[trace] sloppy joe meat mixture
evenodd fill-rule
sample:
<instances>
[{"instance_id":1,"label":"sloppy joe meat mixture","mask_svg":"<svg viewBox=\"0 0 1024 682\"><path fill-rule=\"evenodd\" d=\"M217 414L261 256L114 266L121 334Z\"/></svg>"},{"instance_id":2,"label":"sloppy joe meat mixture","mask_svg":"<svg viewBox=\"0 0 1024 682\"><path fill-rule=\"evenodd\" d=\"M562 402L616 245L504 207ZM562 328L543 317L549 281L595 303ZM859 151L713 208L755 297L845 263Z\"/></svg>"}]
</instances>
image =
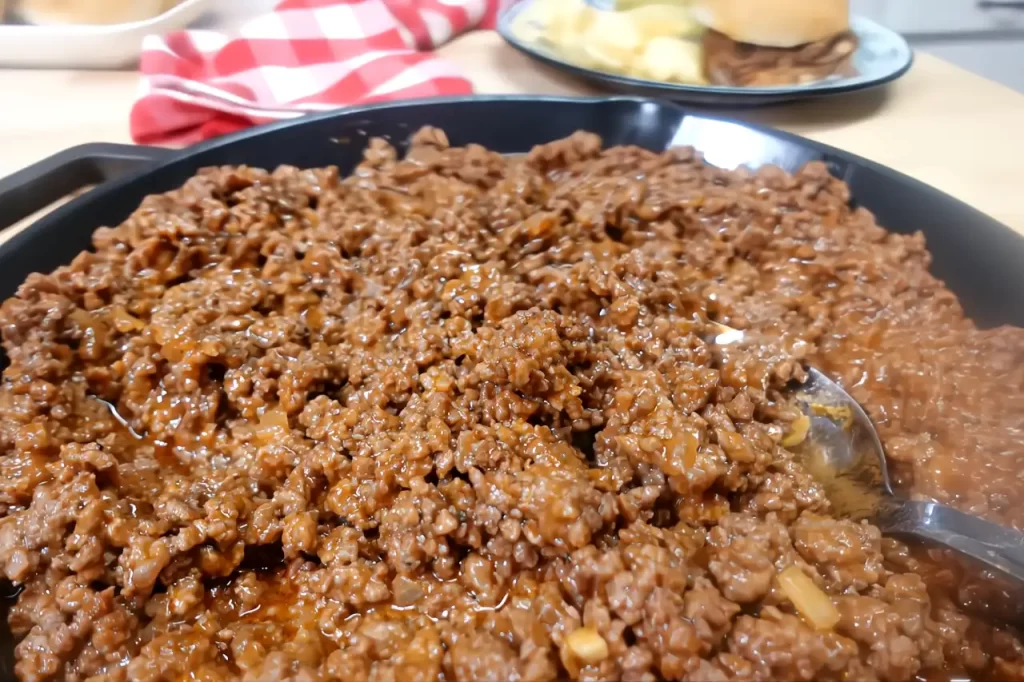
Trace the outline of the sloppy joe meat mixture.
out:
<instances>
[{"instance_id":1,"label":"sloppy joe meat mixture","mask_svg":"<svg viewBox=\"0 0 1024 682\"><path fill-rule=\"evenodd\" d=\"M968 613L1002 597L927 551L912 551L868 524L835 518L826 495L784 442L799 413L780 390L814 364L838 378L871 411L906 487L1009 526L1024 527L1021 447L1024 332L1010 328L977 330L952 293L931 276L923 237L888 233L864 210L850 208L848 188L815 162L791 176L776 168L724 171L707 165L690 149L609 148L585 132L509 159L478 146L450 147L443 131L423 129L404 158L377 139L351 176L323 169L222 167L203 170L179 190L148 198L123 225L96 231L93 251L48 275L32 275L0 310L4 348L10 360L0 391L0 569L22 591L10 614L18 680L94 682L609 680L860 680L1022 679L1024 652L1015 630ZM810 620L778 578L787 569L835 609L834 623ZM740 345L715 346L710 320L748 330Z\"/></svg>"},{"instance_id":2,"label":"sloppy joe meat mixture","mask_svg":"<svg viewBox=\"0 0 1024 682\"><path fill-rule=\"evenodd\" d=\"M738 42L719 32L708 29L703 38L704 72L713 84L734 86L767 87L809 83L835 76L848 77L857 73L852 62L858 39L853 33L847 32L825 39L790 48L778 48Z\"/></svg>"}]
</instances>

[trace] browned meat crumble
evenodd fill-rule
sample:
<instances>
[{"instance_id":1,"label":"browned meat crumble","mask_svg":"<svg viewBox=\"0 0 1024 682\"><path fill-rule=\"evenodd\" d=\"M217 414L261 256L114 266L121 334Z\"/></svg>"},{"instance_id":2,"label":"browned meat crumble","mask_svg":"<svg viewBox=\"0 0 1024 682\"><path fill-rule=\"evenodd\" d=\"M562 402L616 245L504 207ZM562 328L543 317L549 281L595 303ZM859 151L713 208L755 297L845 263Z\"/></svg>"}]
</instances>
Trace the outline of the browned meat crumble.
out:
<instances>
[{"instance_id":1,"label":"browned meat crumble","mask_svg":"<svg viewBox=\"0 0 1024 682\"><path fill-rule=\"evenodd\" d=\"M735 86L766 87L806 84L832 77L849 77L857 74L853 64L853 56L857 48L858 38L852 33L844 33L825 39L789 48L779 48L738 42L717 31L708 30L703 39L704 71L712 84Z\"/></svg>"},{"instance_id":2,"label":"browned meat crumble","mask_svg":"<svg viewBox=\"0 0 1024 682\"><path fill-rule=\"evenodd\" d=\"M0 399L0 569L23 590L10 614L20 681L362 682L757 680L883 681L1024 679L1024 651L1016 633L965 613L1000 596L948 563L884 537L871 525L834 518L823 490L782 442L798 413L779 390L811 363L835 375L872 411L906 486L974 513L1024 529L1021 429L1024 416L1024 331L974 328L951 293L929 274L924 238L887 233L868 212L849 208L847 187L815 163L796 173L714 169L685 147L658 154L629 146L603 150L599 138L583 132L510 160L478 146L451 149L442 131L424 129L404 160L378 139L349 178L334 169L207 168L176 192L150 197L123 225L96 231L94 249L49 275L33 275L0 310L6 368ZM779 574L793 566L827 594L839 616L834 628L816 629L780 587ZM710 319L747 330L748 343L724 351L709 343Z\"/></svg>"}]
</instances>

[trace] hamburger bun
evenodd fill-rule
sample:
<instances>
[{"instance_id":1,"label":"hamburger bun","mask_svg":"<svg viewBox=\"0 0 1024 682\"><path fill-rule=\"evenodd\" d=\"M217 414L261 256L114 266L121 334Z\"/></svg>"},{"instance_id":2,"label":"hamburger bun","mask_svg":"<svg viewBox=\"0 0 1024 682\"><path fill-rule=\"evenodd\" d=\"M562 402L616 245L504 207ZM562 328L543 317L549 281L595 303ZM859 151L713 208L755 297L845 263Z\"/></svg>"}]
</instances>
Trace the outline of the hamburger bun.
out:
<instances>
[{"instance_id":1,"label":"hamburger bun","mask_svg":"<svg viewBox=\"0 0 1024 682\"><path fill-rule=\"evenodd\" d=\"M787 48L827 39L849 30L849 0L694 0L691 8L696 20L708 28L723 34L735 41L770 47Z\"/></svg>"},{"instance_id":2,"label":"hamburger bun","mask_svg":"<svg viewBox=\"0 0 1024 682\"><path fill-rule=\"evenodd\" d=\"M161 14L177 4L178 0L14 0L13 7L19 18L29 23L43 25L94 24L120 24L146 20Z\"/></svg>"}]
</instances>

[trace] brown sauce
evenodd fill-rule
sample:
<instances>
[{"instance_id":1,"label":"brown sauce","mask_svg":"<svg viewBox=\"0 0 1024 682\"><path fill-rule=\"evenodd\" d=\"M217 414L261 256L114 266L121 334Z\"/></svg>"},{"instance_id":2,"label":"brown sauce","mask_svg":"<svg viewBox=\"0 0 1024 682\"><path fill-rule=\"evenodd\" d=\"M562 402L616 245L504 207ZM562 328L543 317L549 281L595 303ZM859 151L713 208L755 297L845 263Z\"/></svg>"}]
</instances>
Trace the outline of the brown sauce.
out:
<instances>
[{"instance_id":1,"label":"brown sauce","mask_svg":"<svg viewBox=\"0 0 1024 682\"><path fill-rule=\"evenodd\" d=\"M708 30L703 40L704 70L711 83L719 85L762 87L805 84L833 77L850 77L857 74L852 62L852 57L857 47L857 37L850 32L792 48L776 48L737 42L719 32Z\"/></svg>"}]
</instances>

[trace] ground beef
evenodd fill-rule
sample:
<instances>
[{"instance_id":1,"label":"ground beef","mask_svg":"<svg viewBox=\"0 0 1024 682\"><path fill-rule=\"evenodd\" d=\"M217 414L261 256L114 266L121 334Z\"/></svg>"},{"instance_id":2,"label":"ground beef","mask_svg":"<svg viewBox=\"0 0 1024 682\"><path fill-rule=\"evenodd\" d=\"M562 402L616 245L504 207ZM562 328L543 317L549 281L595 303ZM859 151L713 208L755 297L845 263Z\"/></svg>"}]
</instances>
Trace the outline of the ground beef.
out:
<instances>
[{"instance_id":1,"label":"ground beef","mask_svg":"<svg viewBox=\"0 0 1024 682\"><path fill-rule=\"evenodd\" d=\"M887 233L819 163L789 175L776 168L726 171L707 166L691 149L607 148L584 132L510 159L476 146L451 148L441 130L417 133L405 157L376 139L355 171L223 167L203 170L179 190L150 198L122 225L96 231L93 250L49 275L32 275L0 309L0 328L9 361L0 389L0 570L22 590L8 617L16 641L16 676L24 682L295 681L795 680L1024 679L1024 651L1016 631L967 614L972 606L1009 601L944 554L900 545L870 525L835 518L825 491L781 442L799 413L782 389L811 363L835 375L869 408L896 463L901 484L999 522L1024 529L1019 434L1024 424L1024 331L974 328L951 293L930 275L923 238ZM839 617L834 629L817 631L792 604L775 576L793 567L831 597ZM716 346L712 320L747 330L740 344Z\"/></svg>"},{"instance_id":2,"label":"ground beef","mask_svg":"<svg viewBox=\"0 0 1024 682\"><path fill-rule=\"evenodd\" d=\"M707 30L703 39L703 69L710 82L719 85L757 87L774 87L788 85L802 85L832 77L848 77L857 74L851 62L859 41L853 33L846 32L824 39L788 48L774 47L737 42L717 31Z\"/></svg>"}]
</instances>

